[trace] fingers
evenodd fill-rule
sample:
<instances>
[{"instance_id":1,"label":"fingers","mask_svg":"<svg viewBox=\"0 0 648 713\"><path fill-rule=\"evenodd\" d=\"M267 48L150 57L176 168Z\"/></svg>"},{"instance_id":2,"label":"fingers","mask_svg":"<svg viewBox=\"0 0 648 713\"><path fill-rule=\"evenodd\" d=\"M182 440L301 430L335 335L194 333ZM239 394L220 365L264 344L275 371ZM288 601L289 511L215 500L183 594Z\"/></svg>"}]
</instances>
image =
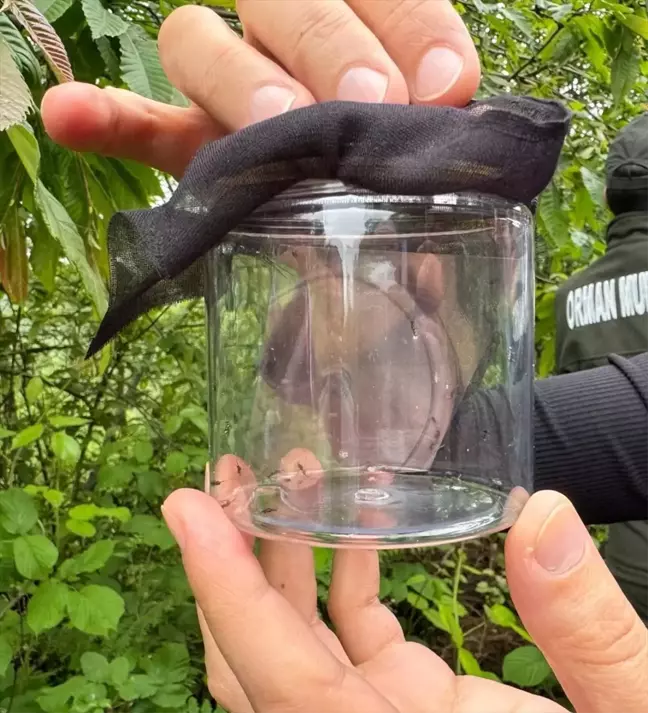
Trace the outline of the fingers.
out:
<instances>
[{"instance_id":1,"label":"fingers","mask_svg":"<svg viewBox=\"0 0 648 713\"><path fill-rule=\"evenodd\" d=\"M361 550L340 550L335 553L331 587L329 593L328 610L337 634L349 658L354 665L360 665L377 656L388 647L405 641L402 629L395 616L378 598L380 579L378 555L375 551Z\"/></svg>"},{"instance_id":2,"label":"fingers","mask_svg":"<svg viewBox=\"0 0 648 713\"><path fill-rule=\"evenodd\" d=\"M430 103L457 106L464 106L475 94L480 82L480 65L477 51L465 25L449 0L346 0L367 26L375 34L401 71L407 83L412 103Z\"/></svg>"},{"instance_id":3,"label":"fingers","mask_svg":"<svg viewBox=\"0 0 648 713\"><path fill-rule=\"evenodd\" d=\"M506 539L507 575L513 599L523 622L548 659L576 710L592 713L620 710L630 713L648 710L648 631L634 611L609 572L575 510L563 496L550 492L541 492L532 497Z\"/></svg>"},{"instance_id":4,"label":"fingers","mask_svg":"<svg viewBox=\"0 0 648 713\"><path fill-rule=\"evenodd\" d=\"M230 130L236 130L255 122L270 118L291 109L306 106L314 102L312 95L297 81L251 45L243 41L209 7L183 6L174 11L163 24L159 34L160 58L170 81L187 96Z\"/></svg>"},{"instance_id":5,"label":"fingers","mask_svg":"<svg viewBox=\"0 0 648 713\"><path fill-rule=\"evenodd\" d=\"M240 0L238 4L239 14L246 30L259 42L298 80L307 87L318 101L335 100L409 103L409 98L405 81L394 62L374 35L343 0L309 0L297 2L290 0L278 0L259 2L255 0Z\"/></svg>"},{"instance_id":6,"label":"fingers","mask_svg":"<svg viewBox=\"0 0 648 713\"><path fill-rule=\"evenodd\" d=\"M214 641L239 682L254 710L313 710L314 706L333 709L343 700L353 709L377 712L393 710L390 705L350 669L346 669L318 639L306 622L268 582L258 562L244 540L215 500L198 491L182 490L170 495L164 506L164 516L180 547L188 579Z\"/></svg>"},{"instance_id":7,"label":"fingers","mask_svg":"<svg viewBox=\"0 0 648 713\"><path fill-rule=\"evenodd\" d=\"M101 89L92 85L77 83L66 83L50 89L43 98L41 109L45 129L54 141L75 151L89 151L111 156L139 161L180 177L197 150L204 143L221 135L223 131L203 111L196 107L186 109L162 104L123 90L111 88Z\"/></svg>"}]
</instances>

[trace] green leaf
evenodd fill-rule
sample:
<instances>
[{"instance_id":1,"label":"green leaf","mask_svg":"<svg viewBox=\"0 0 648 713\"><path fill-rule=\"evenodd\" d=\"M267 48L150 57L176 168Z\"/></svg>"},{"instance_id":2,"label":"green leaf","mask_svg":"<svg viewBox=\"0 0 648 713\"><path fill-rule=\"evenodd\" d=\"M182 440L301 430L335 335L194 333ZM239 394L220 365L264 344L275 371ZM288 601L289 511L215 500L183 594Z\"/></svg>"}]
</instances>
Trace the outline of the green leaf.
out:
<instances>
[{"instance_id":1,"label":"green leaf","mask_svg":"<svg viewBox=\"0 0 648 713\"><path fill-rule=\"evenodd\" d=\"M28 255L24 221L21 219L18 204L14 203L5 214L4 225L0 225L0 282L11 301L17 304L23 304L27 298L29 285L28 276Z\"/></svg>"},{"instance_id":2,"label":"green leaf","mask_svg":"<svg viewBox=\"0 0 648 713\"><path fill-rule=\"evenodd\" d=\"M57 429L61 428L76 427L86 425L91 422L89 419L77 417L60 415L53 415L48 417L50 424Z\"/></svg>"},{"instance_id":3,"label":"green leaf","mask_svg":"<svg viewBox=\"0 0 648 713\"><path fill-rule=\"evenodd\" d=\"M172 451L167 457L165 463L165 468L168 473L173 474L179 474L185 471L189 464L189 459L186 454L180 451Z\"/></svg>"},{"instance_id":4,"label":"green leaf","mask_svg":"<svg viewBox=\"0 0 648 713\"><path fill-rule=\"evenodd\" d=\"M35 183L38 179L39 168L40 164L40 151L37 140L34 135L31 129L28 125L21 124L14 126L7 130L7 134L31 180Z\"/></svg>"},{"instance_id":5,"label":"green leaf","mask_svg":"<svg viewBox=\"0 0 648 713\"><path fill-rule=\"evenodd\" d=\"M118 687L118 692L121 698L127 701L132 701L138 699L144 699L149 698L157 692L159 685L148 676L140 674L133 676L125 683Z\"/></svg>"},{"instance_id":6,"label":"green leaf","mask_svg":"<svg viewBox=\"0 0 648 713\"><path fill-rule=\"evenodd\" d=\"M24 122L33 107L32 95L26 83L14 58L9 46L0 35L0 132Z\"/></svg>"},{"instance_id":7,"label":"green leaf","mask_svg":"<svg viewBox=\"0 0 648 713\"><path fill-rule=\"evenodd\" d=\"M632 89L640 73L641 58L631 38L630 42L624 39L619 50L612 63L611 78L611 87L615 105L619 105L622 101Z\"/></svg>"},{"instance_id":8,"label":"green leaf","mask_svg":"<svg viewBox=\"0 0 648 713\"><path fill-rule=\"evenodd\" d=\"M85 686L87 682L85 678L81 676L75 676L64 683L53 688L48 688L37 698L37 702L46 713L59 713L66 709L66 705L69 700Z\"/></svg>"},{"instance_id":9,"label":"green leaf","mask_svg":"<svg viewBox=\"0 0 648 713\"><path fill-rule=\"evenodd\" d=\"M51 24L56 21L74 4L75 0L32 0L33 3Z\"/></svg>"},{"instance_id":10,"label":"green leaf","mask_svg":"<svg viewBox=\"0 0 648 713\"><path fill-rule=\"evenodd\" d=\"M560 30L549 44L539 53L538 58L542 63L563 63L577 51L579 46L579 39L574 33L568 25Z\"/></svg>"},{"instance_id":11,"label":"green leaf","mask_svg":"<svg viewBox=\"0 0 648 713\"><path fill-rule=\"evenodd\" d=\"M18 21L27 31L31 38L41 50L52 71L60 82L73 81L74 78L67 53L63 44L57 33L41 12L28 0L8 0L7 5L9 10Z\"/></svg>"},{"instance_id":12,"label":"green leaf","mask_svg":"<svg viewBox=\"0 0 648 713\"><path fill-rule=\"evenodd\" d=\"M25 534L35 525L38 519L38 513L32 497L23 491L17 488L0 491L0 526L9 533L14 534Z\"/></svg>"},{"instance_id":13,"label":"green leaf","mask_svg":"<svg viewBox=\"0 0 648 713\"><path fill-rule=\"evenodd\" d=\"M120 73L119 59L113 49L110 40L106 37L101 37L96 40L97 47L105 64L107 71L113 82L117 83L119 81Z\"/></svg>"},{"instance_id":14,"label":"green leaf","mask_svg":"<svg viewBox=\"0 0 648 713\"><path fill-rule=\"evenodd\" d=\"M132 667L128 659L122 656L113 660L110 665L110 680L114 686L122 686L127 680Z\"/></svg>"},{"instance_id":15,"label":"green leaf","mask_svg":"<svg viewBox=\"0 0 648 713\"><path fill-rule=\"evenodd\" d=\"M496 604L491 607L485 605L485 611L489 620L498 626L509 628L518 623L518 619L514 612L504 605Z\"/></svg>"},{"instance_id":16,"label":"green leaf","mask_svg":"<svg viewBox=\"0 0 648 713\"><path fill-rule=\"evenodd\" d=\"M14 450L24 447L38 440L43 434L44 430L44 426L39 423L28 427L19 432L13 439L11 449Z\"/></svg>"},{"instance_id":17,"label":"green leaf","mask_svg":"<svg viewBox=\"0 0 648 713\"><path fill-rule=\"evenodd\" d=\"M104 636L116 629L125 609L123 598L111 588L97 585L89 585L77 592L70 592L69 596L68 609L71 623L76 628L91 635Z\"/></svg>"},{"instance_id":18,"label":"green leaf","mask_svg":"<svg viewBox=\"0 0 648 713\"><path fill-rule=\"evenodd\" d=\"M33 271L47 292L53 292L55 285L55 281L61 250L59 243L52 237L42 222L39 218L34 217L34 223L32 235L32 250L30 254L30 260Z\"/></svg>"},{"instance_id":19,"label":"green leaf","mask_svg":"<svg viewBox=\"0 0 648 713\"><path fill-rule=\"evenodd\" d=\"M648 19L635 15L628 15L618 14L617 16L620 22L632 31L641 37L645 40L648 40Z\"/></svg>"},{"instance_id":20,"label":"green leaf","mask_svg":"<svg viewBox=\"0 0 648 713\"><path fill-rule=\"evenodd\" d=\"M188 651L186 645L175 643L169 643L164 645L154 653L154 655L147 660L143 662L142 666L146 672L155 682L163 684L168 683L174 684L184 681L188 674L190 660Z\"/></svg>"},{"instance_id":21,"label":"green leaf","mask_svg":"<svg viewBox=\"0 0 648 713\"><path fill-rule=\"evenodd\" d=\"M124 81L132 91L148 98L167 103L172 97L172 87L165 74L160 62L156 43L140 27L131 26L127 32L119 37L122 53L121 68Z\"/></svg>"},{"instance_id":22,"label":"green leaf","mask_svg":"<svg viewBox=\"0 0 648 713\"><path fill-rule=\"evenodd\" d=\"M595 204L601 208L605 207L605 200L604 195L605 185L599 176L587 168L583 166L580 170L583 182L590 196Z\"/></svg>"},{"instance_id":23,"label":"green leaf","mask_svg":"<svg viewBox=\"0 0 648 713\"><path fill-rule=\"evenodd\" d=\"M81 447L73 437L62 431L56 431L51 438L51 447L54 454L59 461L65 466L72 467L76 465L81 455Z\"/></svg>"},{"instance_id":24,"label":"green leaf","mask_svg":"<svg viewBox=\"0 0 648 713\"><path fill-rule=\"evenodd\" d=\"M6 637L0 635L0 680L5 676L13 658L13 649Z\"/></svg>"},{"instance_id":25,"label":"green leaf","mask_svg":"<svg viewBox=\"0 0 648 713\"><path fill-rule=\"evenodd\" d=\"M503 676L504 680L519 686L528 688L538 686L551 675L551 669L544 656L536 646L523 646L512 651L506 655L503 661Z\"/></svg>"},{"instance_id":26,"label":"green leaf","mask_svg":"<svg viewBox=\"0 0 648 713\"><path fill-rule=\"evenodd\" d=\"M3 439L11 437L15 435L15 431L7 429L0 427L0 439Z\"/></svg>"},{"instance_id":27,"label":"green leaf","mask_svg":"<svg viewBox=\"0 0 648 713\"><path fill-rule=\"evenodd\" d=\"M53 579L45 581L39 585L29 603L27 613L27 622L32 631L37 634L55 627L64 619L68 598L68 587L61 582Z\"/></svg>"},{"instance_id":28,"label":"green leaf","mask_svg":"<svg viewBox=\"0 0 648 713\"><path fill-rule=\"evenodd\" d=\"M63 562L59 571L60 576L65 578L74 577L82 573L89 573L97 571L103 568L113 554L115 545L114 541L108 540L102 540L92 544L87 550L80 554Z\"/></svg>"},{"instance_id":29,"label":"green leaf","mask_svg":"<svg viewBox=\"0 0 648 713\"><path fill-rule=\"evenodd\" d=\"M65 500L65 495L63 492L53 489L47 489L43 494L44 499L54 508L57 509L61 507Z\"/></svg>"},{"instance_id":30,"label":"green leaf","mask_svg":"<svg viewBox=\"0 0 648 713\"><path fill-rule=\"evenodd\" d=\"M124 34L129 28L128 23L123 20L102 5L100 0L82 0L82 7L94 40L104 37L115 37Z\"/></svg>"},{"instance_id":31,"label":"green leaf","mask_svg":"<svg viewBox=\"0 0 648 713\"><path fill-rule=\"evenodd\" d=\"M508 19L529 39L533 41L535 38L535 34L533 25L531 21L524 12L510 7L502 7L501 13Z\"/></svg>"},{"instance_id":32,"label":"green leaf","mask_svg":"<svg viewBox=\"0 0 648 713\"><path fill-rule=\"evenodd\" d=\"M80 661L82 670L85 677L91 681L97 683L111 682L111 669L108 660L101 654L94 652L85 652L81 657Z\"/></svg>"},{"instance_id":33,"label":"green leaf","mask_svg":"<svg viewBox=\"0 0 648 713\"><path fill-rule=\"evenodd\" d=\"M39 377L34 377L28 381L25 391L27 400L30 404L35 402L39 398L43 391L43 380Z\"/></svg>"},{"instance_id":34,"label":"green leaf","mask_svg":"<svg viewBox=\"0 0 648 713\"><path fill-rule=\"evenodd\" d=\"M477 660L471 652L461 647L458 652L459 661L464 673L470 676L479 676L482 672L481 668Z\"/></svg>"},{"instance_id":35,"label":"green leaf","mask_svg":"<svg viewBox=\"0 0 648 713\"><path fill-rule=\"evenodd\" d=\"M139 536L144 544L149 546L158 547L163 550L169 549L175 545L175 541L164 522L154 516L144 515L135 515L130 522L126 525L124 529Z\"/></svg>"},{"instance_id":36,"label":"green leaf","mask_svg":"<svg viewBox=\"0 0 648 713\"><path fill-rule=\"evenodd\" d=\"M9 47L13 57L22 73L32 85L38 86L42 79L40 64L33 51L20 32L14 25L6 13L0 13L0 34Z\"/></svg>"},{"instance_id":37,"label":"green leaf","mask_svg":"<svg viewBox=\"0 0 648 713\"><path fill-rule=\"evenodd\" d=\"M105 465L101 467L98 473L98 484L100 488L109 490L122 488L128 485L133 476L133 469L126 464L122 463L118 463L113 465Z\"/></svg>"},{"instance_id":38,"label":"green leaf","mask_svg":"<svg viewBox=\"0 0 648 713\"><path fill-rule=\"evenodd\" d=\"M154 704L164 708L180 708L185 705L186 701L191 695L191 690L182 684L170 684L163 687L152 699Z\"/></svg>"},{"instance_id":39,"label":"green leaf","mask_svg":"<svg viewBox=\"0 0 648 713\"><path fill-rule=\"evenodd\" d=\"M551 186L543 192L540 198L538 208L538 213L548 237L557 246L561 246L565 244L569 237L569 227L567 218L562 208L561 197L555 182L552 182Z\"/></svg>"},{"instance_id":40,"label":"green leaf","mask_svg":"<svg viewBox=\"0 0 648 713\"><path fill-rule=\"evenodd\" d=\"M96 527L91 523L83 520L79 520L71 518L64 523L68 531L81 537L88 538L93 537L96 533Z\"/></svg>"},{"instance_id":41,"label":"green leaf","mask_svg":"<svg viewBox=\"0 0 648 713\"><path fill-rule=\"evenodd\" d=\"M90 296L99 314L103 314L107 306L107 296L106 289L100 274L89 264L82 238L73 222L61 204L47 189L39 180L35 185L34 194L35 201L52 236L58 240L67 258L75 265Z\"/></svg>"},{"instance_id":42,"label":"green leaf","mask_svg":"<svg viewBox=\"0 0 648 713\"><path fill-rule=\"evenodd\" d=\"M68 514L71 518L79 520L91 520L100 515L102 509L93 504L83 504L71 508Z\"/></svg>"},{"instance_id":43,"label":"green leaf","mask_svg":"<svg viewBox=\"0 0 648 713\"><path fill-rule=\"evenodd\" d=\"M17 571L24 577L33 580L45 579L49 574L58 560L59 553L55 545L45 535L25 535L17 538L13 541L14 559Z\"/></svg>"},{"instance_id":44,"label":"green leaf","mask_svg":"<svg viewBox=\"0 0 648 713\"><path fill-rule=\"evenodd\" d=\"M174 435L180 428L182 426L183 420L182 416L175 414L170 417L165 423L164 428L164 432L166 436Z\"/></svg>"},{"instance_id":45,"label":"green leaf","mask_svg":"<svg viewBox=\"0 0 648 713\"><path fill-rule=\"evenodd\" d=\"M153 448L150 441L139 441L134 444L133 453L138 463L143 464L149 463L153 457Z\"/></svg>"}]
</instances>

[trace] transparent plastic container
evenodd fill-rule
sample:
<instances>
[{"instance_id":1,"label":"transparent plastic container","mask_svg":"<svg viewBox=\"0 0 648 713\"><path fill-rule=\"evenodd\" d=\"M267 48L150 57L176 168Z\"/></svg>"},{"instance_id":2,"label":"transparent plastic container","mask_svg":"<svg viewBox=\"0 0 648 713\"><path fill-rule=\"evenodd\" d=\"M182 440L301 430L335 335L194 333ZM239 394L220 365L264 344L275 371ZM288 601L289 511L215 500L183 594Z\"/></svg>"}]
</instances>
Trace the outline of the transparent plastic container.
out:
<instances>
[{"instance_id":1,"label":"transparent plastic container","mask_svg":"<svg viewBox=\"0 0 648 713\"><path fill-rule=\"evenodd\" d=\"M532 481L533 276L533 221L529 209L494 197L469 194L434 196L378 195L339 183L304 182L259 209L209 255L207 263L207 311L209 346L210 490L240 529L257 536L339 547L390 548L458 541L499 531L512 525L529 495Z\"/></svg>"}]
</instances>

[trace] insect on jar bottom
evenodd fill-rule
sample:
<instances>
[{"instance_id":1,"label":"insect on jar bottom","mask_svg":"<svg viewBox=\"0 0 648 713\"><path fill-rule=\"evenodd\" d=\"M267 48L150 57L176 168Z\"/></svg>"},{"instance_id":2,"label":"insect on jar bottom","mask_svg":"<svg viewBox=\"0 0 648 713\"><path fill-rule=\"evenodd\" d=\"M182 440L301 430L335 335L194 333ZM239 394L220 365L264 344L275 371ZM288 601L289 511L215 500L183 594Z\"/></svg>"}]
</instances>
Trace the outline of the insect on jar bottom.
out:
<instances>
[{"instance_id":1,"label":"insect on jar bottom","mask_svg":"<svg viewBox=\"0 0 648 713\"><path fill-rule=\"evenodd\" d=\"M254 535L328 546L386 548L453 542L500 531L513 523L529 495L532 480L533 226L529 209L494 197L471 194L432 196L378 195L339 183L304 182L254 212L207 259L207 311L209 348L210 490L239 528Z\"/></svg>"}]
</instances>

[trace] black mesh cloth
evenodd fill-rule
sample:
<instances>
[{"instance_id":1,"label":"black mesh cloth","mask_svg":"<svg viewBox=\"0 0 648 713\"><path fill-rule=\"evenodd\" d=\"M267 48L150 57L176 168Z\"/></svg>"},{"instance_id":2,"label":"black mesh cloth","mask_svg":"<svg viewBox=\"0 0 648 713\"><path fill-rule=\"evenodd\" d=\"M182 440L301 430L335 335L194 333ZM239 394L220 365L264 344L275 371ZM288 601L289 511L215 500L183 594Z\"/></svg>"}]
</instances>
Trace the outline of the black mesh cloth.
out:
<instances>
[{"instance_id":1,"label":"black mesh cloth","mask_svg":"<svg viewBox=\"0 0 648 713\"><path fill-rule=\"evenodd\" d=\"M87 353L92 355L132 321L153 307L203 295L204 273L202 257L257 208L296 183L308 179L334 179L379 193L428 195L468 191L494 195L530 205L552 178L569 125L570 113L558 102L506 95L472 103L465 108L330 102L296 110L254 125L202 147L167 203L151 209L117 213L111 221L108 240L111 269L110 306Z\"/></svg>"}]
</instances>

